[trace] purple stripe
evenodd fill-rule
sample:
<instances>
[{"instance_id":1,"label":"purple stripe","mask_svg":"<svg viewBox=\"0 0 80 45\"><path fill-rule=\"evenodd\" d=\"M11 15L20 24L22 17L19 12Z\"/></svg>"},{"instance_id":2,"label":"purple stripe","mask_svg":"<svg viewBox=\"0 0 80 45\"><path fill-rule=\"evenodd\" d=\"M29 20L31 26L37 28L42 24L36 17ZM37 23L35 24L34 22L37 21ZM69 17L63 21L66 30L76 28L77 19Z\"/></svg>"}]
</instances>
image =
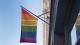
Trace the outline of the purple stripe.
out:
<instances>
[{"instance_id":1,"label":"purple stripe","mask_svg":"<svg viewBox=\"0 0 80 45\"><path fill-rule=\"evenodd\" d=\"M34 38L30 37L32 38L25 37L27 38L21 38L20 42L25 42L36 43L36 38L32 37Z\"/></svg>"}]
</instances>

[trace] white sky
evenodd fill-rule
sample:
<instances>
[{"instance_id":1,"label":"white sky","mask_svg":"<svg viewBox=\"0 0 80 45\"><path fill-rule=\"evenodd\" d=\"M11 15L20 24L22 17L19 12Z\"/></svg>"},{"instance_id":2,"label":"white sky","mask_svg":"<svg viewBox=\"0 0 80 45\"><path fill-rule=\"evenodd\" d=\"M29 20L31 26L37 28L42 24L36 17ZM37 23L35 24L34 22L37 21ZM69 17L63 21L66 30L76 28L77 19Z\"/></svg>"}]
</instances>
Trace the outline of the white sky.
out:
<instances>
[{"instance_id":1,"label":"white sky","mask_svg":"<svg viewBox=\"0 0 80 45\"><path fill-rule=\"evenodd\" d=\"M76 31L76 27L74 26L71 33L72 41L72 45L76 45L75 44L77 40Z\"/></svg>"}]
</instances>

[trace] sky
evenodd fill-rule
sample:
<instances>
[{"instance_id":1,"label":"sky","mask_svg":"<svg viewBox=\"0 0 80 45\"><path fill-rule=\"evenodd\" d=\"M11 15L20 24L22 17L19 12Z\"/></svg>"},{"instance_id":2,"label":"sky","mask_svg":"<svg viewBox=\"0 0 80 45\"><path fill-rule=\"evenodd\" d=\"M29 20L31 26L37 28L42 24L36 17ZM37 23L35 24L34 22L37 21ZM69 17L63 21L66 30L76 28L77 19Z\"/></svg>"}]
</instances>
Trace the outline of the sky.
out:
<instances>
[{"instance_id":1,"label":"sky","mask_svg":"<svg viewBox=\"0 0 80 45\"><path fill-rule=\"evenodd\" d=\"M42 32L42 27L41 29L42 25L41 26L42 22L41 20L38 21L39 25L38 23L39 26L36 28L38 28L37 35L37 43L33 44L34 43L20 43L21 27L21 7L20 6L22 5L26 8L32 12L37 15L40 15L42 10L40 9L42 9L42 5L40 4L42 4L42 0L0 0L0 45L42 45L42 35L43 37ZM25 3L25 1L26 1L26 2ZM24 3L24 4L23 5L23 3ZM34 6L33 7L33 5L34 5ZM41 11L40 12L40 10L41 10Z\"/></svg>"},{"instance_id":2,"label":"sky","mask_svg":"<svg viewBox=\"0 0 80 45\"><path fill-rule=\"evenodd\" d=\"M77 40L76 32L76 28L74 24L71 34L72 45L76 45L75 44Z\"/></svg>"},{"instance_id":3,"label":"sky","mask_svg":"<svg viewBox=\"0 0 80 45\"><path fill-rule=\"evenodd\" d=\"M43 36L42 29L42 24L41 26L42 22L41 20L38 20L37 35L37 43L20 43L20 39L21 29L21 6L20 8L21 5L25 7L25 8L29 10L35 14L38 15L42 14L42 7L43 9L42 4L43 3L42 0L0 0L0 45L42 45L43 41L43 37L41 36ZM73 39L73 41L77 39L73 37L72 41ZM75 31L74 30L72 34L75 34ZM77 35L75 35L75 36L76 36Z\"/></svg>"}]
</instances>

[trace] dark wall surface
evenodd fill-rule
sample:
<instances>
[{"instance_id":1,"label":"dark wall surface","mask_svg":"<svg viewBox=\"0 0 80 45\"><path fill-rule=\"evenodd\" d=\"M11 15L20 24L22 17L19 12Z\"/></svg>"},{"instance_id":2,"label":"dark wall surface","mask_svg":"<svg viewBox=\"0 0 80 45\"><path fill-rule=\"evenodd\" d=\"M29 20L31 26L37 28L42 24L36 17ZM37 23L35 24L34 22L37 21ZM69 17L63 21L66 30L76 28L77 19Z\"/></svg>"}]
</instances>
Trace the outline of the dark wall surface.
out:
<instances>
[{"instance_id":1,"label":"dark wall surface","mask_svg":"<svg viewBox=\"0 0 80 45\"><path fill-rule=\"evenodd\" d=\"M54 34L54 45L65 45L65 36L57 35L59 34Z\"/></svg>"}]
</instances>

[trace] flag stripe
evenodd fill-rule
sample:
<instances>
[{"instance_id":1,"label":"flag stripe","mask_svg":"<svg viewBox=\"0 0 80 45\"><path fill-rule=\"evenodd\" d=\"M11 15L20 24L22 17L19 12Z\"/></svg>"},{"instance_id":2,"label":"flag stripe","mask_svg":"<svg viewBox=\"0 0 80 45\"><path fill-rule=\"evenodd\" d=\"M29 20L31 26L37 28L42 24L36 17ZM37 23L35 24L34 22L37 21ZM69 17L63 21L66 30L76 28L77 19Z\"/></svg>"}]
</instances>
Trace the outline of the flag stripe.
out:
<instances>
[{"instance_id":1,"label":"flag stripe","mask_svg":"<svg viewBox=\"0 0 80 45\"><path fill-rule=\"evenodd\" d=\"M27 37L36 37L36 32L22 32L22 38Z\"/></svg>"},{"instance_id":2,"label":"flag stripe","mask_svg":"<svg viewBox=\"0 0 80 45\"><path fill-rule=\"evenodd\" d=\"M33 37L33 38L28 37L30 38L25 37L27 38L23 38L19 41L24 42L36 43L36 38Z\"/></svg>"},{"instance_id":3,"label":"flag stripe","mask_svg":"<svg viewBox=\"0 0 80 45\"><path fill-rule=\"evenodd\" d=\"M36 32L37 30L37 28L36 30L37 26L22 26L22 32Z\"/></svg>"}]
</instances>

